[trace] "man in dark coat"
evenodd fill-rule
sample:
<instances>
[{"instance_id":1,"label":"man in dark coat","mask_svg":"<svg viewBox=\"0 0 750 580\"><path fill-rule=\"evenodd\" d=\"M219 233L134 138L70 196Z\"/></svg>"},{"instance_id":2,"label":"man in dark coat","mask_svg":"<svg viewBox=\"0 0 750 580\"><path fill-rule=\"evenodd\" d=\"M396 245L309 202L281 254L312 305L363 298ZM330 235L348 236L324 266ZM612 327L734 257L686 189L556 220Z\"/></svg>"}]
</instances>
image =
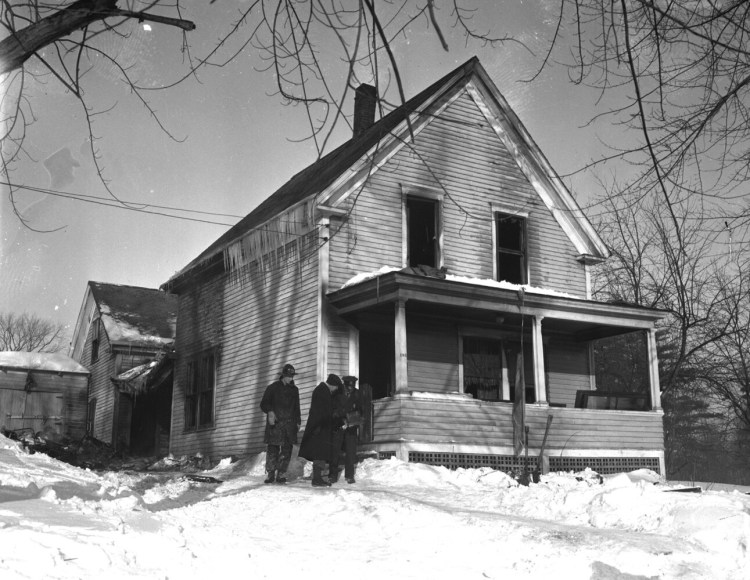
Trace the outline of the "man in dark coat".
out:
<instances>
[{"instance_id":1,"label":"man in dark coat","mask_svg":"<svg viewBox=\"0 0 750 580\"><path fill-rule=\"evenodd\" d=\"M313 391L309 413L298 455L313 462L313 470L312 485L318 487L331 485L330 480L324 480L322 476L323 468L330 462L332 449L331 443L333 424L333 414L332 393L343 386L341 379L336 374L329 374L325 382L321 382Z\"/></svg>"},{"instance_id":2,"label":"man in dark coat","mask_svg":"<svg viewBox=\"0 0 750 580\"><path fill-rule=\"evenodd\" d=\"M351 484L355 483L354 475L359 427L362 423L364 410L360 391L356 388L357 376L344 376L342 380L345 387L334 394L334 422L332 458L328 476L335 482L338 477L339 458L342 446L345 454L345 476L347 483ZM336 429L336 418L341 420L341 427Z\"/></svg>"},{"instance_id":3,"label":"man in dark coat","mask_svg":"<svg viewBox=\"0 0 750 580\"><path fill-rule=\"evenodd\" d=\"M293 444L297 443L297 434L301 421L299 394L298 389L294 383L293 378L296 373L295 368L290 364L286 364L283 368L280 378L267 387L261 402L261 408L267 415L264 437L264 441L267 445L266 465L267 477L264 483L286 483L286 473L292 454Z\"/></svg>"}]
</instances>

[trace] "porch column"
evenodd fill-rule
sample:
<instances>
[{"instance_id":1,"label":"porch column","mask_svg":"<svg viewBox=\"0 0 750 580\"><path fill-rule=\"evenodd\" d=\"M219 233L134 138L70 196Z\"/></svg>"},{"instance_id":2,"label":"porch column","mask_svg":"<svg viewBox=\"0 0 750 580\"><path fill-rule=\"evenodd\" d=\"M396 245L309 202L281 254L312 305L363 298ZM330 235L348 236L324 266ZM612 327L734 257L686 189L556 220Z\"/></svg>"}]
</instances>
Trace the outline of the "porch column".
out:
<instances>
[{"instance_id":1,"label":"porch column","mask_svg":"<svg viewBox=\"0 0 750 580\"><path fill-rule=\"evenodd\" d=\"M534 369L534 378L536 401L537 404L547 404L545 375L543 342L542 333L542 324L543 316L532 316L532 328L533 332L532 341Z\"/></svg>"},{"instance_id":2,"label":"porch column","mask_svg":"<svg viewBox=\"0 0 750 580\"><path fill-rule=\"evenodd\" d=\"M352 325L349 326L349 345L348 368L348 374L355 376L359 375L359 329Z\"/></svg>"},{"instance_id":3,"label":"porch column","mask_svg":"<svg viewBox=\"0 0 750 580\"><path fill-rule=\"evenodd\" d=\"M395 303L395 389L396 393L408 390L407 343L406 318L405 307L406 301L400 300Z\"/></svg>"},{"instance_id":4,"label":"porch column","mask_svg":"<svg viewBox=\"0 0 750 580\"><path fill-rule=\"evenodd\" d=\"M647 348L649 371L650 395L651 393L652 410L657 410L661 409L660 392L660 386L656 337L656 328L651 328L647 330Z\"/></svg>"}]
</instances>

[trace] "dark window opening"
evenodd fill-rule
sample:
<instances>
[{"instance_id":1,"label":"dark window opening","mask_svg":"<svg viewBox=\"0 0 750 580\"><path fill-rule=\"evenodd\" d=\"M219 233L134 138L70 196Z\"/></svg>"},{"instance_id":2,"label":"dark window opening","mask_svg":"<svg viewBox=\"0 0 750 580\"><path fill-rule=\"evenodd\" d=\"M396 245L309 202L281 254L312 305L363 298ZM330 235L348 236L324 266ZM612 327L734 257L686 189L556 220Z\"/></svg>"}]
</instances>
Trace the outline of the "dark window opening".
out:
<instances>
[{"instance_id":1,"label":"dark window opening","mask_svg":"<svg viewBox=\"0 0 750 580\"><path fill-rule=\"evenodd\" d=\"M86 426L86 435L94 435L94 428L97 398L92 398L88 404Z\"/></svg>"},{"instance_id":2,"label":"dark window opening","mask_svg":"<svg viewBox=\"0 0 750 580\"><path fill-rule=\"evenodd\" d=\"M497 271L497 280L518 284L527 284L526 267L526 237L525 218L501 213L496 213L496 231L497 245L496 249Z\"/></svg>"},{"instance_id":3,"label":"dark window opening","mask_svg":"<svg viewBox=\"0 0 750 580\"><path fill-rule=\"evenodd\" d=\"M422 265L436 268L439 267L437 222L438 218L438 201L408 197L406 203L407 219L408 253L407 257L408 265L413 267Z\"/></svg>"},{"instance_id":4,"label":"dark window opening","mask_svg":"<svg viewBox=\"0 0 750 580\"><path fill-rule=\"evenodd\" d=\"M213 353L206 353L188 362L187 367L187 375L185 403L185 429L194 429L212 426L213 422L213 410L215 375L215 361Z\"/></svg>"},{"instance_id":5,"label":"dark window opening","mask_svg":"<svg viewBox=\"0 0 750 580\"><path fill-rule=\"evenodd\" d=\"M99 357L100 333L100 319L96 319L93 323L92 328L91 358L92 363L97 361Z\"/></svg>"}]
</instances>

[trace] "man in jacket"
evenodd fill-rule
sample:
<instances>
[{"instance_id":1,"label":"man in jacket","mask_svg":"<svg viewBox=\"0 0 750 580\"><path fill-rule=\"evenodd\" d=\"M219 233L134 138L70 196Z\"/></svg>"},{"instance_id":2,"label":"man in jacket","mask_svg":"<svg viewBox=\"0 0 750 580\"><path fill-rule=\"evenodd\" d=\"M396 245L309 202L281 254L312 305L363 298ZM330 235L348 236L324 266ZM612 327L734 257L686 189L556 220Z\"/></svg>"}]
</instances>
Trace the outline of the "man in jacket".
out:
<instances>
[{"instance_id":1,"label":"man in jacket","mask_svg":"<svg viewBox=\"0 0 750 580\"><path fill-rule=\"evenodd\" d=\"M330 480L324 480L322 476L323 468L330 462L332 450L332 430L334 424L332 394L338 389L344 387L341 380L336 374L329 374L325 382L321 382L313 391L309 413L299 451L299 456L313 462L313 468L312 487L331 486Z\"/></svg>"},{"instance_id":2,"label":"man in jacket","mask_svg":"<svg viewBox=\"0 0 750 580\"><path fill-rule=\"evenodd\" d=\"M295 368L290 364L286 364L283 368L279 380L273 382L266 389L261 402L261 409L267 415L264 440L267 445L266 465L267 477L264 483L287 483L286 473L292 454L293 444L297 443L297 434L301 421L299 392L293 380L296 373Z\"/></svg>"},{"instance_id":3,"label":"man in jacket","mask_svg":"<svg viewBox=\"0 0 750 580\"><path fill-rule=\"evenodd\" d=\"M342 380L345 387L334 394L334 421L339 416L342 423L341 428L337 430L334 422L333 445L331 464L329 471L329 477L335 482L338 476L339 457L342 446L345 454L345 468L344 473L347 483L351 484L355 483L354 475L358 438L359 427L362 423L364 411L360 391L356 388L357 376L344 376Z\"/></svg>"}]
</instances>

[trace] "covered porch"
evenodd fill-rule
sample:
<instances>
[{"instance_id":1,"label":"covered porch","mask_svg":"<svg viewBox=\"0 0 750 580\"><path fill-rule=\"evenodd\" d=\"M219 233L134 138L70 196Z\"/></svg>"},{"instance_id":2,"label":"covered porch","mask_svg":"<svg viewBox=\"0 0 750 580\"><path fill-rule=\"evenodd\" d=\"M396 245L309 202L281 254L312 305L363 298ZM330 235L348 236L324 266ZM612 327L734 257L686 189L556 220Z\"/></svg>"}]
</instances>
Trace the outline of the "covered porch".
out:
<instances>
[{"instance_id":1,"label":"covered porch","mask_svg":"<svg viewBox=\"0 0 750 580\"><path fill-rule=\"evenodd\" d=\"M663 434L654 325L662 314L651 309L595 302L529 288L510 288L481 281L447 276L425 276L410 269L386 273L328 294L330 305L351 325L349 353L358 358L349 368L359 368L360 385L372 392L372 424L365 447L383 456L396 455L405 460L456 466L490 465L501 469L524 461L539 462L545 470L576 469L590 466L604 472L645 467L664 473ZM594 341L631 333L640 338L645 376L639 384L628 387L596 384ZM514 451L513 412L517 382L523 384L528 445L520 458Z\"/></svg>"}]
</instances>

